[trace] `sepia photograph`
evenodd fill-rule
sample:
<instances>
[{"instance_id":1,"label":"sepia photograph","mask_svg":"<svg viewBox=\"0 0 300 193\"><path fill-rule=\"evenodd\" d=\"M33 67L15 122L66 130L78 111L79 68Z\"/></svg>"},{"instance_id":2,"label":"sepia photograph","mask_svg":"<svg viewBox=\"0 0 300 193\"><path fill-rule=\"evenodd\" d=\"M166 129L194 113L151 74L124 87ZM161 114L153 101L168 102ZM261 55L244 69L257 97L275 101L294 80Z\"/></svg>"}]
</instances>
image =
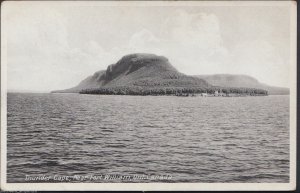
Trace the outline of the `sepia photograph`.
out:
<instances>
[{"instance_id":1,"label":"sepia photograph","mask_svg":"<svg viewBox=\"0 0 300 193\"><path fill-rule=\"evenodd\" d=\"M296 13L296 1L94 1L4 1L1 5L1 191L76 190L137 190L141 191L162 190L294 190L296 186L296 92L297 82L296 53Z\"/></svg>"}]
</instances>

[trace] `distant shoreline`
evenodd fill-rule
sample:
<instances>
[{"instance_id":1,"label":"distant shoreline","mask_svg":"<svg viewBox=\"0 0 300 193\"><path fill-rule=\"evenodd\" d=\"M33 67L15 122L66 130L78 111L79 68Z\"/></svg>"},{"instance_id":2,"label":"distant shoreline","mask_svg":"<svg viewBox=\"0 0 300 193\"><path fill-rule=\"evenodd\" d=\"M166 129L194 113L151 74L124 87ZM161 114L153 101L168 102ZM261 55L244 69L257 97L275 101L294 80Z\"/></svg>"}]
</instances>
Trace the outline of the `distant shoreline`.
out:
<instances>
[{"instance_id":1,"label":"distant shoreline","mask_svg":"<svg viewBox=\"0 0 300 193\"><path fill-rule=\"evenodd\" d=\"M224 96L218 95L210 95L204 96L200 94L195 94L177 95L172 94L166 95L141 95L135 94L137 95L121 94L94 94L80 93L78 94L87 95L94 95L111 96L168 96L185 97L194 97L211 98L222 97L226 98L235 97L249 97L266 96L270 96L268 95L259 94L253 95L243 95L233 94ZM60 94L69 94L67 93L57 93ZM273 96L277 96L275 95L270 95ZM75 92L74 94L76 94Z\"/></svg>"},{"instance_id":2,"label":"distant shoreline","mask_svg":"<svg viewBox=\"0 0 300 193\"><path fill-rule=\"evenodd\" d=\"M105 87L94 89L87 89L79 91L80 94L88 94L111 95L139 95L143 96L150 95L162 95L181 96L183 97L187 96L191 96L214 97L226 97L249 96L267 96L268 92L262 89L248 88L232 88L210 87L206 88L192 87L143 87L136 86L130 87L125 87L119 86L121 87Z\"/></svg>"}]
</instances>

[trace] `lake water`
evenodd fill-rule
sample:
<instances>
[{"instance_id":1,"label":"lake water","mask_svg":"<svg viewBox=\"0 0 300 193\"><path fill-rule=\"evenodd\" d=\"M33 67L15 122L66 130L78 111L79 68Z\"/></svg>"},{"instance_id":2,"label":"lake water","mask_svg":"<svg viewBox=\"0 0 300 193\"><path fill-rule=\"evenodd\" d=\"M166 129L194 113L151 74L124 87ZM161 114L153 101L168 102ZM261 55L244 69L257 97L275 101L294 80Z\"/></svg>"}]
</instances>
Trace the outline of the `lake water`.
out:
<instances>
[{"instance_id":1,"label":"lake water","mask_svg":"<svg viewBox=\"0 0 300 193\"><path fill-rule=\"evenodd\" d=\"M46 182L42 181L26 181L26 176L50 176L50 182L62 182L53 177L71 176L71 182L79 182L83 179L87 182L189 182L206 183L231 182L235 183L270 182L289 182L289 96L241 97L206 97L144 96L113 96L66 94L8 94L7 105L7 178L8 182ZM118 177L103 179L108 175ZM131 181L127 179L123 176L131 176ZM155 176L168 178L150 178ZM137 178L142 176L147 178Z\"/></svg>"}]
</instances>

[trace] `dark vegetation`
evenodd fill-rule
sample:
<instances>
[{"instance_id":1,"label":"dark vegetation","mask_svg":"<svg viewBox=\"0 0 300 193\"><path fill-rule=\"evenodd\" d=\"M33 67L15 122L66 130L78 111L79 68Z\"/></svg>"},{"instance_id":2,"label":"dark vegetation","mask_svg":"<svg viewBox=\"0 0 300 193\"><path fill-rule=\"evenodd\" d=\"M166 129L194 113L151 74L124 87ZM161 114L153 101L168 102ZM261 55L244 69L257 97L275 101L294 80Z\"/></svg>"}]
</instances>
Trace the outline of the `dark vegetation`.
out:
<instances>
[{"instance_id":1,"label":"dark vegetation","mask_svg":"<svg viewBox=\"0 0 300 193\"><path fill-rule=\"evenodd\" d=\"M149 95L174 95L181 96L187 94L198 94L205 93L213 95L216 92L225 94L226 97L230 94L249 95L251 96L266 95L268 94L267 91L261 89L249 88L228 88L212 87L208 88L192 87L187 88L185 87L146 87L136 86L128 87L124 86L122 87L103 87L96 89L86 89L79 92L82 94L91 94L114 95L144 95L142 96Z\"/></svg>"},{"instance_id":2,"label":"dark vegetation","mask_svg":"<svg viewBox=\"0 0 300 193\"><path fill-rule=\"evenodd\" d=\"M53 91L56 92L74 92L84 94L124 95L176 95L181 96L181 95L202 93L213 94L217 91L226 94L235 93L233 94L250 95L267 95L267 91L262 89L248 88L217 87L200 78L186 75L177 71L165 57L152 54L131 54L123 57L116 63L108 66L106 70L97 72L93 75L80 82L76 87L60 91Z\"/></svg>"}]
</instances>

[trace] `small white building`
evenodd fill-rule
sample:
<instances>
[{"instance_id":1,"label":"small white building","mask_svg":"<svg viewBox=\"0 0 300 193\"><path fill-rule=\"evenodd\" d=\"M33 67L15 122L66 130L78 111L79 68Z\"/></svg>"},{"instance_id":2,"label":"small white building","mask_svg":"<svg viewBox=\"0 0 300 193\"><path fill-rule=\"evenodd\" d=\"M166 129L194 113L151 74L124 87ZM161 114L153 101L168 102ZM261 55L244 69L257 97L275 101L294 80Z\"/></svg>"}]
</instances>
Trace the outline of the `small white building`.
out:
<instances>
[{"instance_id":1,"label":"small white building","mask_svg":"<svg viewBox=\"0 0 300 193\"><path fill-rule=\"evenodd\" d=\"M214 94L214 96L219 96L219 91L217 89Z\"/></svg>"},{"instance_id":2,"label":"small white building","mask_svg":"<svg viewBox=\"0 0 300 193\"><path fill-rule=\"evenodd\" d=\"M202 98L203 97L207 97L207 93L201 93Z\"/></svg>"}]
</instances>

